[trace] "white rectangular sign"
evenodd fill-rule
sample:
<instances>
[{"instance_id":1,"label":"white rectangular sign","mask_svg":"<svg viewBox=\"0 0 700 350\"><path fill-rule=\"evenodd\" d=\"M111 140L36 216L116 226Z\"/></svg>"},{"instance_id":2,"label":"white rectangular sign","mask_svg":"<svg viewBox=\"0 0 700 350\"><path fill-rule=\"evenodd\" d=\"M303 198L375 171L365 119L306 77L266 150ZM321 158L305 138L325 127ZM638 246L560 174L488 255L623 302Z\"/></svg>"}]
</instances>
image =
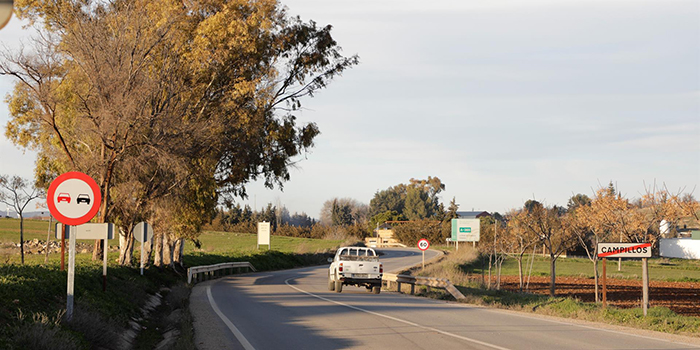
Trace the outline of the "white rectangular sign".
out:
<instances>
[{"instance_id":1,"label":"white rectangular sign","mask_svg":"<svg viewBox=\"0 0 700 350\"><path fill-rule=\"evenodd\" d=\"M69 239L72 233L76 232L76 239L114 239L114 224L110 223L86 223L81 225L75 226L65 225L65 238ZM61 239L60 235L62 223L57 223L55 233L56 239Z\"/></svg>"},{"instance_id":2,"label":"white rectangular sign","mask_svg":"<svg viewBox=\"0 0 700 350\"><path fill-rule=\"evenodd\" d=\"M601 258L636 257L651 257L651 243L598 243L598 257Z\"/></svg>"},{"instance_id":3,"label":"white rectangular sign","mask_svg":"<svg viewBox=\"0 0 700 350\"><path fill-rule=\"evenodd\" d=\"M258 225L258 245L270 245L270 223L268 222L259 222Z\"/></svg>"},{"instance_id":4,"label":"white rectangular sign","mask_svg":"<svg viewBox=\"0 0 700 350\"><path fill-rule=\"evenodd\" d=\"M480 238L480 219L452 219L452 241L465 242L478 242Z\"/></svg>"}]
</instances>

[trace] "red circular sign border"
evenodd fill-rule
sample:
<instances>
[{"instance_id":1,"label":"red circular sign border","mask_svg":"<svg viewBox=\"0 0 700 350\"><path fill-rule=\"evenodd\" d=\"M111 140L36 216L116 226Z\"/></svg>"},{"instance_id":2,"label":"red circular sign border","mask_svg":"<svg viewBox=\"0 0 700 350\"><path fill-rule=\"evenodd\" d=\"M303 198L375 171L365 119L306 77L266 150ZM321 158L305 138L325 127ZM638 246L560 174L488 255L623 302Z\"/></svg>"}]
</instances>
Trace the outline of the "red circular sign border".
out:
<instances>
[{"instance_id":1,"label":"red circular sign border","mask_svg":"<svg viewBox=\"0 0 700 350\"><path fill-rule=\"evenodd\" d=\"M60 175L52 181L48 189L47 196L47 204L50 212L58 222L68 225L80 225L88 222L96 215L99 210L101 202L101 192L99 187L95 181L89 176L81 172L71 171ZM76 179L81 180L88 184L92 191L94 196L93 205L89 212L83 216L78 218L67 218L58 211L53 200L56 189L60 184L69 179Z\"/></svg>"},{"instance_id":2,"label":"red circular sign border","mask_svg":"<svg viewBox=\"0 0 700 350\"><path fill-rule=\"evenodd\" d=\"M426 239L422 239L418 241L417 245L419 250L424 251L428 250L430 247L430 242ZM428 245L429 246L424 249L421 249L420 247L420 243L421 241L425 241Z\"/></svg>"}]
</instances>

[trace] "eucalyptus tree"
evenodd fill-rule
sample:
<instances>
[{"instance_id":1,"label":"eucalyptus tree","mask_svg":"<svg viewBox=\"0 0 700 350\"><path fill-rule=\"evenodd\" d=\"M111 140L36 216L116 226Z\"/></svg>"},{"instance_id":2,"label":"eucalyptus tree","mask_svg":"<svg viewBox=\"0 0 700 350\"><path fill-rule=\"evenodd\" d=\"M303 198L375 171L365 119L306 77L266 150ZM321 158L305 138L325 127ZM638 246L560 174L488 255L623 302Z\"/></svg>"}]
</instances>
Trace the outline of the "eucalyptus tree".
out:
<instances>
[{"instance_id":1,"label":"eucalyptus tree","mask_svg":"<svg viewBox=\"0 0 700 350\"><path fill-rule=\"evenodd\" d=\"M118 217L129 210L116 205L145 206L201 173L208 174L216 187L210 198L246 196L246 184L262 176L267 187L280 186L291 177L288 171L311 146L319 131L315 123L297 124L295 113L301 108L303 99L314 95L345 70L358 63L357 56L345 57L331 34L331 26L320 26L289 15L276 0L200 1L138 0L47 0L16 1L18 15L35 23L41 39L34 42L34 51L7 52L0 64L0 73L15 76L17 83L9 99L11 119L7 128L8 137L15 143L38 151L37 178L45 183L66 169L84 171L98 180L104 199L98 221L120 221L127 242L133 242L128 223L136 219ZM153 159L168 159L145 166L137 166Z\"/></svg>"}]
</instances>

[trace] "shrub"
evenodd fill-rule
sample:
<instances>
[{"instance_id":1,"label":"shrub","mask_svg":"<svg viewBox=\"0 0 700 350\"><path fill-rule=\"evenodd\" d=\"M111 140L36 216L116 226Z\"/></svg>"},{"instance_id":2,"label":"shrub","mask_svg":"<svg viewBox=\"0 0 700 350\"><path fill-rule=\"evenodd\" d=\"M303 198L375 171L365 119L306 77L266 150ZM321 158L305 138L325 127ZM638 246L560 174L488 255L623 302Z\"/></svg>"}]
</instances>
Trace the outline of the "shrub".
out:
<instances>
[{"instance_id":1,"label":"shrub","mask_svg":"<svg viewBox=\"0 0 700 350\"><path fill-rule=\"evenodd\" d=\"M440 244L444 242L447 237L443 231L442 222L427 220L422 220L418 221L413 221L400 224L394 227L394 235L398 241L408 246L415 246L420 239L424 238L429 240L433 244Z\"/></svg>"}]
</instances>

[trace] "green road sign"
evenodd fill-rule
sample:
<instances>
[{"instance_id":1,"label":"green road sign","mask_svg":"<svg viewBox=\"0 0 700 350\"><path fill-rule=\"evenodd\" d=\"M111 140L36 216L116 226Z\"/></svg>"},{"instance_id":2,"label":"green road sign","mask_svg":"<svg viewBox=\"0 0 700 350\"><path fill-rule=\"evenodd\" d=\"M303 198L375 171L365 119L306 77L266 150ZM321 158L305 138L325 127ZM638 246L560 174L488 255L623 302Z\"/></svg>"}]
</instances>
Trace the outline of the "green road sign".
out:
<instances>
[{"instance_id":1,"label":"green road sign","mask_svg":"<svg viewBox=\"0 0 700 350\"><path fill-rule=\"evenodd\" d=\"M452 224L451 237L451 241L468 242L478 242L480 237L480 219L452 219L451 224Z\"/></svg>"}]
</instances>

